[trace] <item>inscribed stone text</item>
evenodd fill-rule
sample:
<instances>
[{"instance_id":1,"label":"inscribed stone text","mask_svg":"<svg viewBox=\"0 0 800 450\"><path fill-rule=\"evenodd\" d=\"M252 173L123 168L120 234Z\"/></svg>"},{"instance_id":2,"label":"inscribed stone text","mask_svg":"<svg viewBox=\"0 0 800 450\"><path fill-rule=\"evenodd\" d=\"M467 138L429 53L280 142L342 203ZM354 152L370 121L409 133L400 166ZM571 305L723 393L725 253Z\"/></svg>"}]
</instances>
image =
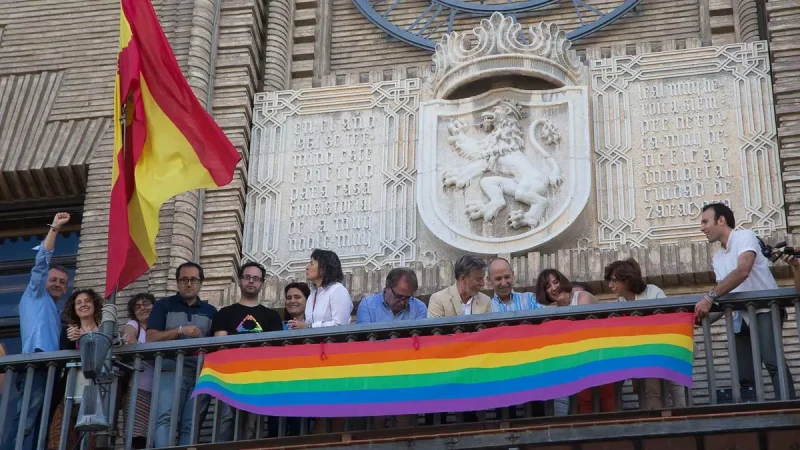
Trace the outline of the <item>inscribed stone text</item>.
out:
<instances>
[{"instance_id":1,"label":"inscribed stone text","mask_svg":"<svg viewBox=\"0 0 800 450\"><path fill-rule=\"evenodd\" d=\"M636 187L637 203L644 207L645 221L661 225L672 223L681 224L699 215L704 205L710 202L731 203L731 189L734 176L730 162L732 145L728 121L736 120L726 108L720 95L722 85L719 79L705 77L690 79L675 79L636 83L630 95L640 104L632 108L634 149L638 146L641 152L633 163L643 169L637 173Z\"/></svg>"},{"instance_id":2,"label":"inscribed stone text","mask_svg":"<svg viewBox=\"0 0 800 450\"><path fill-rule=\"evenodd\" d=\"M375 153L374 149L379 132L376 117L370 114L344 113L335 116L300 119L290 125L293 153L286 159L290 181L288 245L291 252L302 252L320 248L330 249L342 255L354 252L365 252L373 243L373 229L375 225L375 208L379 208L379 198L374 198L380 186L374 186L376 171L380 166L381 155Z\"/></svg>"}]
</instances>

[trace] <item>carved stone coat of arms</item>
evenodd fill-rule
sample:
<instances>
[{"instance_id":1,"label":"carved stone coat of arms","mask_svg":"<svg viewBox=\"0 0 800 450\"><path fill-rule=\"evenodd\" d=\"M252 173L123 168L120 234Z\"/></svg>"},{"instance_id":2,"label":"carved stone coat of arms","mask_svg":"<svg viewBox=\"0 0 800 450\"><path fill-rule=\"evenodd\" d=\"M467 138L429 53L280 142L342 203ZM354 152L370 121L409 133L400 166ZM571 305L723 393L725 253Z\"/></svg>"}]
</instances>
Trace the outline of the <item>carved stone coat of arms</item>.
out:
<instances>
[{"instance_id":1,"label":"carved stone coat of arms","mask_svg":"<svg viewBox=\"0 0 800 450\"><path fill-rule=\"evenodd\" d=\"M588 202L591 185L588 97L586 87L566 87L547 91L526 91L509 88L493 90L472 98L456 100L433 100L423 104L420 111L419 179L417 197L421 217L428 228L441 240L461 250L486 254L529 250L543 244L567 229L577 218Z\"/></svg>"}]
</instances>

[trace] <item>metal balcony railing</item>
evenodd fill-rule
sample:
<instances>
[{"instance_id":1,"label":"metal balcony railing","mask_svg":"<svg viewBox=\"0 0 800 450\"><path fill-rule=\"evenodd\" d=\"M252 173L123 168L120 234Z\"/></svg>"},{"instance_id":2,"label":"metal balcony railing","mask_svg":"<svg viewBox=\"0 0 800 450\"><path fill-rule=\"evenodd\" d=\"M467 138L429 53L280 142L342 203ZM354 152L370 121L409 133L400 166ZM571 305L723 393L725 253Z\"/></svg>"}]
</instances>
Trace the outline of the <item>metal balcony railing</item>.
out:
<instances>
[{"instance_id":1,"label":"metal balcony railing","mask_svg":"<svg viewBox=\"0 0 800 450\"><path fill-rule=\"evenodd\" d=\"M178 405L178 389L186 358L197 355L197 377L206 354L225 348L294 345L325 342L350 342L472 332L491 327L541 323L555 319L582 320L628 315L643 315L692 311L699 296L684 296L661 299L571 307L547 308L530 311L491 314L368 325L358 325L254 334L250 335L192 339L118 347L113 350L115 361L123 365L140 369L146 361L151 361L154 368L153 390L147 440L148 449L152 444L155 425L155 407L162 382L162 368L167 360L177 361L173 404ZM732 319L733 312L739 311L749 319L753 366L761 369L761 348L756 311L768 308L778 368L786 367L785 343L796 347L800 333L796 313L800 306L795 289L775 290L728 295L713 311L724 312L725 320L714 325L717 339L712 339L712 326L707 318L695 331L694 387L686 389L687 409L726 403L763 403L788 400L790 373L778 369L778 389L756 369L753 399L740 390L739 370ZM16 410L12 406L13 375L26 377L25 395L18 399L26 412L34 368L48 368L43 412L35 428L39 448L46 448L50 406L63 401L65 410L59 449L66 449L70 417L78 413L72 398L75 389L79 356L77 351L54 352L7 356L0 358L0 368L6 376L0 407L0 437L6 436ZM140 371L133 369L128 386L120 386L117 378L110 387L110 405L112 425L109 430L95 435L98 446L131 448L134 401L124 401L127 395L134 399L143 393L137 389ZM381 424L390 428L413 427L407 434L421 433L430 426L468 422L488 422L532 418L533 406L529 404L474 413L436 414L420 415L406 424L393 418ZM270 440L297 434L300 443L304 437L311 439L311 419L264 418L259 417L255 438L265 445ZM200 418L196 401L192 417L191 444L206 444L218 442L220 411L217 399L212 399L208 413ZM639 409L644 394L641 388L635 393L629 383L617 389L617 408L620 412ZM377 421L371 418L348 418L344 424L345 433L374 429ZM53 398L54 389L63 373L66 378L66 395L62 398ZM22 432L26 422L37 418L21 417L16 448L22 449ZM178 416L173 414L170 427L173 444L178 424ZM800 359L793 359L795 373L793 379L800 382ZM323 430L331 431L334 419L325 419ZM546 403L545 415L553 415L553 401ZM243 414L236 412L236 431ZM89 439L82 439L80 447L87 448ZM597 412L598 398L595 389L594 404ZM722 326L725 330L724 336L719 333ZM234 440L241 438L236 432Z\"/></svg>"}]
</instances>

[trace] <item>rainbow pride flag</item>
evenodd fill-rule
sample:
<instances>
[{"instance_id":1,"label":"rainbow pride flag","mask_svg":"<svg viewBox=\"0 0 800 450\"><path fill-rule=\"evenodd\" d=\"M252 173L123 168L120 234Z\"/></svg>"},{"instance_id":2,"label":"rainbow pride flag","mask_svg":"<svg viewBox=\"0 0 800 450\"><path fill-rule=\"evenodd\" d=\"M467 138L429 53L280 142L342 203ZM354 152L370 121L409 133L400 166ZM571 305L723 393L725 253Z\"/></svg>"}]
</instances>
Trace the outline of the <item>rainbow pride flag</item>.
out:
<instances>
[{"instance_id":1,"label":"rainbow pride flag","mask_svg":"<svg viewBox=\"0 0 800 450\"><path fill-rule=\"evenodd\" d=\"M473 333L396 339L385 341L303 345L222 350L207 356L193 395L209 394L239 409L263 415L295 417L342 417L450 412L482 410L568 396L591 387L633 378L662 378L687 386L692 382L693 336L694 315L689 312L640 317L625 317L575 321L557 320L538 325L521 325L492 328Z\"/></svg>"}]
</instances>

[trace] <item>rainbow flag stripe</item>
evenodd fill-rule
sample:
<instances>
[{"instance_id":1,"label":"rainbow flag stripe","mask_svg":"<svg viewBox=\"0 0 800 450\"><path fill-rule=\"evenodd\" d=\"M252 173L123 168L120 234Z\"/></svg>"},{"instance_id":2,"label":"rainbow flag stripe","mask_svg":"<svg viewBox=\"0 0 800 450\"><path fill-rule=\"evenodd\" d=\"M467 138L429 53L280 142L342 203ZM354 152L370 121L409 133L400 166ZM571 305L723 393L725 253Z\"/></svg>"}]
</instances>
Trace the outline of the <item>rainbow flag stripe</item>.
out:
<instances>
[{"instance_id":1,"label":"rainbow flag stripe","mask_svg":"<svg viewBox=\"0 0 800 450\"><path fill-rule=\"evenodd\" d=\"M625 317L575 321L557 320L538 325L523 325L492 328L473 333L396 339L385 341L303 345L222 350L207 356L193 395L209 394L239 409L263 415L298 417L343 417L410 414L482 410L568 396L591 387L632 378L662 378L687 386L692 383L693 335L694 316L690 313L675 313L643 317Z\"/></svg>"}]
</instances>

